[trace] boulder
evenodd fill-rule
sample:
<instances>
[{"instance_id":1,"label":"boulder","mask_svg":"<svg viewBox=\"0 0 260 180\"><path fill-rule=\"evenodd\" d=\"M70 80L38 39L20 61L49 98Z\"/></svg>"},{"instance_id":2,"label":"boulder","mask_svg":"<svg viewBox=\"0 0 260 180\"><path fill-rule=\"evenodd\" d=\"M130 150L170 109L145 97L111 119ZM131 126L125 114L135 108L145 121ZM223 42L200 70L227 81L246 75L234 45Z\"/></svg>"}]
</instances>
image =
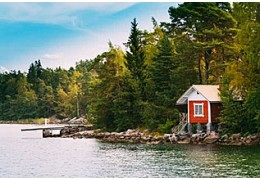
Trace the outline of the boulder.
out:
<instances>
[{"instance_id":1,"label":"boulder","mask_svg":"<svg viewBox=\"0 0 260 180\"><path fill-rule=\"evenodd\" d=\"M164 136L156 135L152 136L151 137L151 141L160 141L164 139Z\"/></svg>"},{"instance_id":2,"label":"boulder","mask_svg":"<svg viewBox=\"0 0 260 180\"><path fill-rule=\"evenodd\" d=\"M210 137L206 137L203 142L207 144L211 144L216 143L219 139L220 138Z\"/></svg>"},{"instance_id":3,"label":"boulder","mask_svg":"<svg viewBox=\"0 0 260 180\"><path fill-rule=\"evenodd\" d=\"M156 144L161 144L161 142L159 141L153 141L148 144L158 145Z\"/></svg>"},{"instance_id":4,"label":"boulder","mask_svg":"<svg viewBox=\"0 0 260 180\"><path fill-rule=\"evenodd\" d=\"M218 133L212 132L202 141L207 144L212 144L217 142L220 138Z\"/></svg>"},{"instance_id":5,"label":"boulder","mask_svg":"<svg viewBox=\"0 0 260 180\"><path fill-rule=\"evenodd\" d=\"M221 137L219 140L219 142L226 144L227 144L231 142L231 137L229 138L230 137L226 134L222 136Z\"/></svg>"},{"instance_id":6,"label":"boulder","mask_svg":"<svg viewBox=\"0 0 260 180\"><path fill-rule=\"evenodd\" d=\"M195 134L192 134L191 137L191 142L194 144L198 144L202 142L205 138L207 135L208 134L202 133L197 134L199 133Z\"/></svg>"},{"instance_id":7,"label":"boulder","mask_svg":"<svg viewBox=\"0 0 260 180\"><path fill-rule=\"evenodd\" d=\"M192 134L191 137L191 141L193 144L197 144L198 143L197 140L197 134Z\"/></svg>"},{"instance_id":8,"label":"boulder","mask_svg":"<svg viewBox=\"0 0 260 180\"><path fill-rule=\"evenodd\" d=\"M249 135L249 137L248 135L246 139L245 137L245 141L244 139L243 144L248 145L258 145L260 142L260 138L256 137L258 136L253 135Z\"/></svg>"},{"instance_id":9,"label":"boulder","mask_svg":"<svg viewBox=\"0 0 260 180\"><path fill-rule=\"evenodd\" d=\"M72 135L72 138L75 139L82 139L83 138L82 134L78 133L76 133Z\"/></svg>"},{"instance_id":10,"label":"boulder","mask_svg":"<svg viewBox=\"0 0 260 180\"><path fill-rule=\"evenodd\" d=\"M198 134L192 134L191 137L193 139L195 139L196 138Z\"/></svg>"},{"instance_id":11,"label":"boulder","mask_svg":"<svg viewBox=\"0 0 260 180\"><path fill-rule=\"evenodd\" d=\"M191 138L189 137L187 137L177 142L179 144L190 144L191 140Z\"/></svg>"},{"instance_id":12,"label":"boulder","mask_svg":"<svg viewBox=\"0 0 260 180\"><path fill-rule=\"evenodd\" d=\"M105 132L104 135L104 137L107 137L105 138L110 137L111 133L109 132Z\"/></svg>"},{"instance_id":13,"label":"boulder","mask_svg":"<svg viewBox=\"0 0 260 180\"><path fill-rule=\"evenodd\" d=\"M121 138L119 137L123 135L117 132L112 132L111 131L110 136L116 138Z\"/></svg>"},{"instance_id":14,"label":"boulder","mask_svg":"<svg viewBox=\"0 0 260 180\"><path fill-rule=\"evenodd\" d=\"M177 143L178 139L178 137L173 133L170 140L172 144L173 143Z\"/></svg>"},{"instance_id":15,"label":"boulder","mask_svg":"<svg viewBox=\"0 0 260 180\"><path fill-rule=\"evenodd\" d=\"M188 137L189 137L188 134L179 134L178 137L179 135L179 140L182 141Z\"/></svg>"},{"instance_id":16,"label":"boulder","mask_svg":"<svg viewBox=\"0 0 260 180\"><path fill-rule=\"evenodd\" d=\"M149 142L150 140L151 139L147 136L142 136L141 138L142 142Z\"/></svg>"},{"instance_id":17,"label":"boulder","mask_svg":"<svg viewBox=\"0 0 260 180\"><path fill-rule=\"evenodd\" d=\"M171 142L172 134L164 134L163 138L165 142Z\"/></svg>"},{"instance_id":18,"label":"boulder","mask_svg":"<svg viewBox=\"0 0 260 180\"><path fill-rule=\"evenodd\" d=\"M68 135L70 132L68 127L64 127L64 128L60 130L60 135L63 136Z\"/></svg>"},{"instance_id":19,"label":"boulder","mask_svg":"<svg viewBox=\"0 0 260 180\"><path fill-rule=\"evenodd\" d=\"M251 145L252 143L252 142L251 138L245 138L243 142L244 145Z\"/></svg>"},{"instance_id":20,"label":"boulder","mask_svg":"<svg viewBox=\"0 0 260 180\"><path fill-rule=\"evenodd\" d=\"M46 137L52 137L52 131L49 129L43 129L43 135L44 139Z\"/></svg>"},{"instance_id":21,"label":"boulder","mask_svg":"<svg viewBox=\"0 0 260 180\"><path fill-rule=\"evenodd\" d=\"M130 134L136 132L136 130L130 129L129 128L126 132L126 134Z\"/></svg>"},{"instance_id":22,"label":"boulder","mask_svg":"<svg viewBox=\"0 0 260 180\"><path fill-rule=\"evenodd\" d=\"M241 134L239 133L235 134L233 134L231 135L231 139L236 141L241 139Z\"/></svg>"},{"instance_id":23,"label":"boulder","mask_svg":"<svg viewBox=\"0 0 260 180\"><path fill-rule=\"evenodd\" d=\"M91 138L95 137L97 133L96 133L93 131L86 131L83 133L86 138Z\"/></svg>"},{"instance_id":24,"label":"boulder","mask_svg":"<svg viewBox=\"0 0 260 180\"><path fill-rule=\"evenodd\" d=\"M230 138L231 140L232 141L228 143L231 145L238 145L239 146L243 144L242 142L246 142L246 140L249 144L250 139L247 139L247 138L243 140L241 134L239 133L235 134L232 134Z\"/></svg>"},{"instance_id":25,"label":"boulder","mask_svg":"<svg viewBox=\"0 0 260 180\"><path fill-rule=\"evenodd\" d=\"M96 133L95 136L95 138L100 139L104 138L104 133Z\"/></svg>"},{"instance_id":26,"label":"boulder","mask_svg":"<svg viewBox=\"0 0 260 180\"><path fill-rule=\"evenodd\" d=\"M242 142L238 141L232 141L228 144L236 146L241 146L242 144Z\"/></svg>"},{"instance_id":27,"label":"boulder","mask_svg":"<svg viewBox=\"0 0 260 180\"><path fill-rule=\"evenodd\" d=\"M228 135L226 134L222 136L221 135L221 140L224 141L229 139Z\"/></svg>"}]
</instances>

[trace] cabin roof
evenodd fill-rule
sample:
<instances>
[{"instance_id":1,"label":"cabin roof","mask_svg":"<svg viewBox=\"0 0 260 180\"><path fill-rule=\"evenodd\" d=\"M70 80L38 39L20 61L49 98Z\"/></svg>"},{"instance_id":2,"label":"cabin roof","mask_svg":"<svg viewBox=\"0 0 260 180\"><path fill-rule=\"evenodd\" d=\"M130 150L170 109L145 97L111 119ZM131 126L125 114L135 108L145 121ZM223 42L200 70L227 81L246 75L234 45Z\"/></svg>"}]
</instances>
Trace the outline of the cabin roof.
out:
<instances>
[{"instance_id":1,"label":"cabin roof","mask_svg":"<svg viewBox=\"0 0 260 180\"><path fill-rule=\"evenodd\" d=\"M183 104L187 104L187 100L189 96L193 91L197 91L198 92L210 102L221 102L221 99L219 95L219 85L192 85L178 100L176 104L179 105Z\"/></svg>"}]
</instances>

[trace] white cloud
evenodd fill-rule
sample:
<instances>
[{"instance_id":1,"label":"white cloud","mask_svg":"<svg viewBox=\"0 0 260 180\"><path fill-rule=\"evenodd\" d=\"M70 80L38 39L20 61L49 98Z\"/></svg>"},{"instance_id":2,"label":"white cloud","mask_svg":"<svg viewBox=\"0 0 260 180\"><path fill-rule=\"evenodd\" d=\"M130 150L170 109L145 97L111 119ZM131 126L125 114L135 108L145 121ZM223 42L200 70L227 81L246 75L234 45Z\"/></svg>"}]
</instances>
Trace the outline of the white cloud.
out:
<instances>
[{"instance_id":1,"label":"white cloud","mask_svg":"<svg viewBox=\"0 0 260 180\"><path fill-rule=\"evenodd\" d=\"M130 32L132 16L126 17L118 22L114 22L103 29L99 29L93 32L88 32L87 34L83 34L79 37L67 40L54 44L54 46L50 47L46 51L43 55L39 55L43 65L47 65L47 67L54 68L60 66L67 69L71 67L74 67L76 62L80 60L91 59L95 58L97 55L102 53L108 50L108 42L111 40L112 43L119 46L124 50L126 49L123 43L127 42ZM137 16L138 25L140 29L146 29L151 30L153 25L152 26L151 18L153 15L158 22L165 21L167 20L168 13L166 10L164 14L162 9L157 11L150 11L143 15ZM75 19L75 23L77 23L77 19Z\"/></svg>"},{"instance_id":2,"label":"white cloud","mask_svg":"<svg viewBox=\"0 0 260 180\"><path fill-rule=\"evenodd\" d=\"M31 3L24 3L21 2L17 3L0 3L0 19L16 21L34 22L55 24L66 25L70 24L75 26L77 19L76 13L82 11L87 11L91 10L101 14L101 12L103 17L108 13L114 13L120 11L133 5L135 3L91 3L87 2L83 3Z\"/></svg>"},{"instance_id":3,"label":"white cloud","mask_svg":"<svg viewBox=\"0 0 260 180\"><path fill-rule=\"evenodd\" d=\"M45 54L44 53L43 58L50 59L55 59L62 58L63 57L63 53L56 53L54 54Z\"/></svg>"},{"instance_id":4,"label":"white cloud","mask_svg":"<svg viewBox=\"0 0 260 180\"><path fill-rule=\"evenodd\" d=\"M44 53L41 55L34 55L40 57L41 62L44 67L55 68L60 66L67 69L75 66L75 63L82 59L82 60L95 58L97 55L107 50L108 50L108 44L104 42L104 38L92 40L86 37L82 37L78 39L75 39L72 41L63 42L62 44L56 44L55 47L51 47L45 50L45 51L49 53Z\"/></svg>"},{"instance_id":5,"label":"white cloud","mask_svg":"<svg viewBox=\"0 0 260 180\"><path fill-rule=\"evenodd\" d=\"M152 30L152 26L151 17L153 16L159 22L167 20L168 16L168 5L161 4L151 9L145 9L142 13L137 11L127 11L129 12L120 14L122 18L118 19L100 18L98 23L103 25L95 29L87 29L85 23L85 26L81 24L83 20L87 21L87 17L82 19L82 16L78 16L78 11L91 9L92 10L100 11L100 16L105 17L109 13L113 14L113 12L119 11L132 5L132 3L55 3L47 4L49 3L13 3L12 18L17 20L18 16L29 21L35 20L35 21L51 23L58 23L79 30L87 31L87 33L77 33L79 36L67 37L66 36L62 39L57 39L47 47L43 47L42 49L32 52L31 51L20 59L24 62L24 58L28 60L26 63L16 63L13 67L17 69L27 70L31 62L35 60L40 59L42 63L43 67L55 68L60 66L67 69L75 65L76 62L82 59L93 59L99 54L108 50L108 43L111 39L112 44L119 45L124 51L125 49L123 43L127 42L130 33L131 21L136 17L140 29ZM4 13L1 10L4 6L0 3L0 20ZM22 10L18 8L17 4L22 8ZM11 17L10 14L5 17ZM2 3L7 5L10 3ZM32 8L36 8L33 10L29 10ZM91 16L92 21L95 21ZM43 5L43 4L45 4L45 10Z\"/></svg>"},{"instance_id":6,"label":"white cloud","mask_svg":"<svg viewBox=\"0 0 260 180\"><path fill-rule=\"evenodd\" d=\"M7 68L0 66L0 73L4 73L7 72L8 74L9 70Z\"/></svg>"}]
</instances>

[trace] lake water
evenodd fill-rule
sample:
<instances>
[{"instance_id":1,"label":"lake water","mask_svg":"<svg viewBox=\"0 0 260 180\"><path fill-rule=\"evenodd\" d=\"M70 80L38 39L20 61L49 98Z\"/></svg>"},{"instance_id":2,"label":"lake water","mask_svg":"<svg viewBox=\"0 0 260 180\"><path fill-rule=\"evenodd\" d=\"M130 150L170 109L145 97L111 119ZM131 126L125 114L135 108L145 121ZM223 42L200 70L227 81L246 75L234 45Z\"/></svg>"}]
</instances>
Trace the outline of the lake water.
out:
<instances>
[{"instance_id":1,"label":"lake water","mask_svg":"<svg viewBox=\"0 0 260 180\"><path fill-rule=\"evenodd\" d=\"M0 178L21 178L39 177L60 178L66 177L75 178L94 178L98 177L109 178L117 178L124 177L128 178L137 177L161 178L166 177L171 178L180 177L178 178L193 177L199 178L210 177L260 177L260 147L240 147L209 145L153 145L135 144L113 143L103 143L93 139L42 138L41 131L21 132L21 128L33 128L36 126L30 125L0 125Z\"/></svg>"}]
</instances>

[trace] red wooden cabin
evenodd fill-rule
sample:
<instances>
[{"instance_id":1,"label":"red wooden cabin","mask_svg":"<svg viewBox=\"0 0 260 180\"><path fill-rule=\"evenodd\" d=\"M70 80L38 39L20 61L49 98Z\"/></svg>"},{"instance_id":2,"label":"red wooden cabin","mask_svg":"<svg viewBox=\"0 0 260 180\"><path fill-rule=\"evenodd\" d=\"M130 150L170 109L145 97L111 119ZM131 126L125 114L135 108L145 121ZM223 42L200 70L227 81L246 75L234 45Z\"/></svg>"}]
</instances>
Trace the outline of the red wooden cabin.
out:
<instances>
[{"instance_id":1,"label":"red wooden cabin","mask_svg":"<svg viewBox=\"0 0 260 180\"><path fill-rule=\"evenodd\" d=\"M220 113L221 101L219 94L219 85L193 85L177 100L177 105L183 105L187 106L187 118L188 124L193 124L198 123L203 124L207 124L207 130L210 131L211 124L213 123L217 123L219 122L217 118L218 117Z\"/></svg>"}]
</instances>

